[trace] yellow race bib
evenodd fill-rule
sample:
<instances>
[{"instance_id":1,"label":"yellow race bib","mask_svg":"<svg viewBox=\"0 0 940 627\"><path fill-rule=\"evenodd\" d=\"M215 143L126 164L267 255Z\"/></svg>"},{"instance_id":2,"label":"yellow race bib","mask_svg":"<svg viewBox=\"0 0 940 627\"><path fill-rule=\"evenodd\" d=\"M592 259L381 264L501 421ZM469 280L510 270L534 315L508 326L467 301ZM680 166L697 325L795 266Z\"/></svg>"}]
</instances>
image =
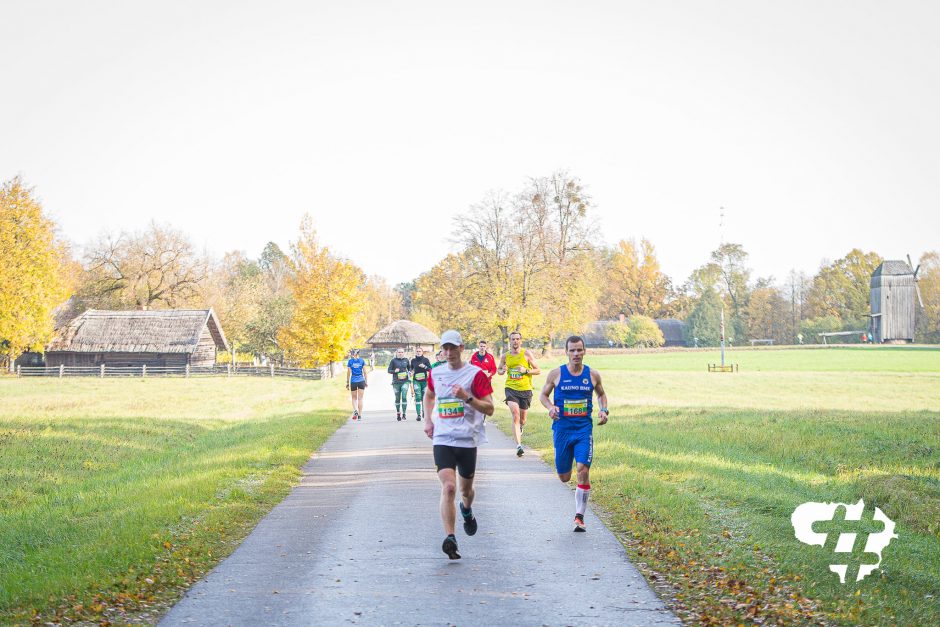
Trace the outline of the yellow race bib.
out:
<instances>
[{"instance_id":1,"label":"yellow race bib","mask_svg":"<svg viewBox=\"0 0 940 627\"><path fill-rule=\"evenodd\" d=\"M464 417L465 409L464 401L457 398L441 398L438 402L438 413L441 419L452 419Z\"/></svg>"}]
</instances>

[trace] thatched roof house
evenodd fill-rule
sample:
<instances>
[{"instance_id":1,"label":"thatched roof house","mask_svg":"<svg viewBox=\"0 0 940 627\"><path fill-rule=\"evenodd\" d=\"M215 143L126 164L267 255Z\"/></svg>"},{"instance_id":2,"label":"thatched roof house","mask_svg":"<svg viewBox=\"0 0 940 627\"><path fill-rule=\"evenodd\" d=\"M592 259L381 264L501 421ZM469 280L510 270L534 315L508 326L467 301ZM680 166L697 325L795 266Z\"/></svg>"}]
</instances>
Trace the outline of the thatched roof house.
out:
<instances>
[{"instance_id":1,"label":"thatched roof house","mask_svg":"<svg viewBox=\"0 0 940 627\"><path fill-rule=\"evenodd\" d=\"M432 351L440 340L439 336L420 324L406 320L398 320L388 325L369 338L366 342L375 350L383 349L412 348L419 346L428 351Z\"/></svg>"},{"instance_id":2,"label":"thatched roof house","mask_svg":"<svg viewBox=\"0 0 940 627\"><path fill-rule=\"evenodd\" d=\"M228 351L228 344L214 312L207 310L127 311L89 310L71 320L68 324L58 330L52 341L46 348L46 366L95 366L103 364L114 366L180 367L214 365L217 351Z\"/></svg>"}]
</instances>

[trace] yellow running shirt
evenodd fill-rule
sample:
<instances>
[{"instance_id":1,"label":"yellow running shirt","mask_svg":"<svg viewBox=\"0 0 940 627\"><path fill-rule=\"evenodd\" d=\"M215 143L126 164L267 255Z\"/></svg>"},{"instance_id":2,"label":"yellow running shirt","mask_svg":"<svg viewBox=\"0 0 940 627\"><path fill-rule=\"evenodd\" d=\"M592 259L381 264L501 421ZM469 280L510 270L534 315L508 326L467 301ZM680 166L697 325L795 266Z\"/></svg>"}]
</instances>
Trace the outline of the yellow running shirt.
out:
<instances>
[{"instance_id":1,"label":"yellow running shirt","mask_svg":"<svg viewBox=\"0 0 940 627\"><path fill-rule=\"evenodd\" d=\"M520 350L519 355L512 355L510 351L506 353L506 376L505 387L518 391L528 391L533 389L531 376L528 372L530 365L526 359L524 350ZM526 370L524 374L519 371L520 367Z\"/></svg>"}]
</instances>

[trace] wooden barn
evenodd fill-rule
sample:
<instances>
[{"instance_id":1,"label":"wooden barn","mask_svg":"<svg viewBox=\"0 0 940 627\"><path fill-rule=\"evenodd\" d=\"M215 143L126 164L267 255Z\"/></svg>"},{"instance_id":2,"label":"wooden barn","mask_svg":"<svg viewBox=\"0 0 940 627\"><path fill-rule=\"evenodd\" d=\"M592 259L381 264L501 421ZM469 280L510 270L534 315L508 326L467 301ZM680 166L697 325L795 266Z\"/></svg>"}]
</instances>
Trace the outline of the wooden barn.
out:
<instances>
[{"instance_id":1,"label":"wooden barn","mask_svg":"<svg viewBox=\"0 0 940 627\"><path fill-rule=\"evenodd\" d=\"M916 273L907 262L899 260L886 260L873 272L870 283L871 327L872 340L876 343L895 342L912 342L914 338L917 304L920 298Z\"/></svg>"},{"instance_id":2,"label":"wooden barn","mask_svg":"<svg viewBox=\"0 0 940 627\"><path fill-rule=\"evenodd\" d=\"M440 340L439 336L420 324L407 320L398 320L388 325L377 332L366 341L373 350L387 349L394 350L398 348L412 349L419 346L431 353Z\"/></svg>"},{"instance_id":3,"label":"wooden barn","mask_svg":"<svg viewBox=\"0 0 940 627\"><path fill-rule=\"evenodd\" d=\"M212 366L218 352L229 350L226 339L213 310L125 311L89 310L76 317L58 331L52 341L46 348L45 358L47 367L68 366L107 366L122 367L147 365L147 368Z\"/></svg>"}]
</instances>

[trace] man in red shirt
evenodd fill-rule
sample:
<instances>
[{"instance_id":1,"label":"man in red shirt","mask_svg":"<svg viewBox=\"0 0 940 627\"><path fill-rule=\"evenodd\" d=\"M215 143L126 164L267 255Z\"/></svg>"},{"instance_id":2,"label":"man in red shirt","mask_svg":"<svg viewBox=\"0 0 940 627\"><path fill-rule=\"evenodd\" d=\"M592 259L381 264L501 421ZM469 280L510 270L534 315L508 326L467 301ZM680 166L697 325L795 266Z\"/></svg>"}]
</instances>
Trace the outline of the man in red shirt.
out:
<instances>
[{"instance_id":1,"label":"man in red shirt","mask_svg":"<svg viewBox=\"0 0 940 627\"><path fill-rule=\"evenodd\" d=\"M485 372L491 381L497 371L497 367L494 356L487 352L487 342L481 339L478 343L478 351L471 356L470 363L476 366Z\"/></svg>"}]
</instances>

